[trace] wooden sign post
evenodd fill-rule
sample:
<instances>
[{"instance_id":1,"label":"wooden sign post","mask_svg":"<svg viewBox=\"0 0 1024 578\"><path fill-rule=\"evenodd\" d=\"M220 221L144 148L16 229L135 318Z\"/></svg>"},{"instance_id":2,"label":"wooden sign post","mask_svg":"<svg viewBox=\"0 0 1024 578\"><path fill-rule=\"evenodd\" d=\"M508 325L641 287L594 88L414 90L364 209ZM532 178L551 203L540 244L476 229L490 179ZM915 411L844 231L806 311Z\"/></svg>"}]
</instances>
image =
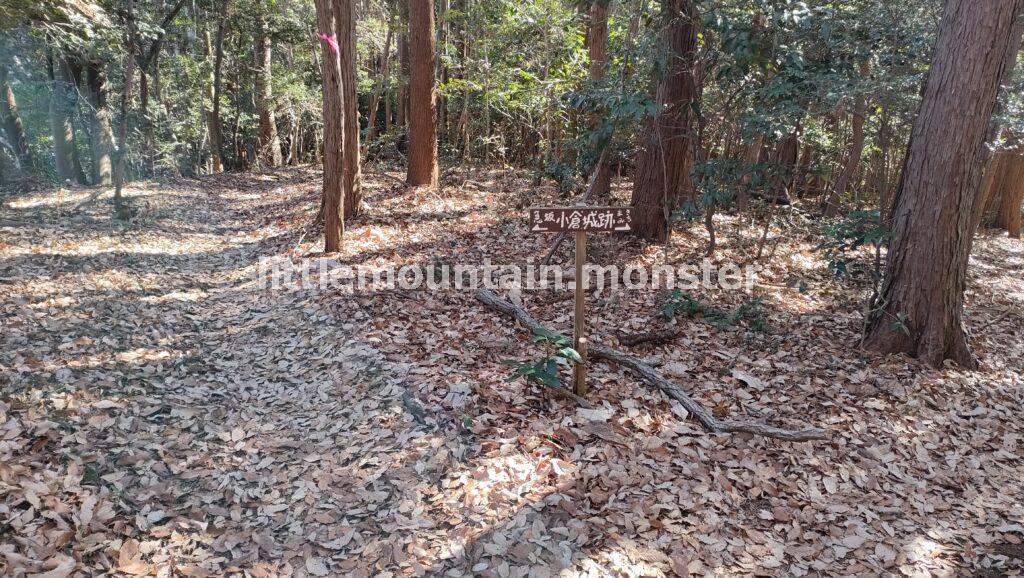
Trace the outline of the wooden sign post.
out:
<instances>
[{"instance_id":1,"label":"wooden sign post","mask_svg":"<svg viewBox=\"0 0 1024 578\"><path fill-rule=\"evenodd\" d=\"M573 391L578 395L585 395L587 391L586 377L587 341L585 333L584 268L586 260L587 232L630 232L633 210L629 207L535 207L530 209L530 231L537 233L573 233L575 238L575 278L573 346L583 360L573 366Z\"/></svg>"}]
</instances>

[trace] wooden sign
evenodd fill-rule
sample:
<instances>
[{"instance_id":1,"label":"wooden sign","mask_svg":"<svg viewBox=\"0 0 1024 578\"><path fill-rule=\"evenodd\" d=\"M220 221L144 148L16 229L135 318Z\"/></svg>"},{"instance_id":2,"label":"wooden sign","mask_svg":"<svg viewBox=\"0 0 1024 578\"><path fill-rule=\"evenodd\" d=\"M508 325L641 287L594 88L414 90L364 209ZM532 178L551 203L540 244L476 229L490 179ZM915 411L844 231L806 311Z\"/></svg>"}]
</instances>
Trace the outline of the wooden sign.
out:
<instances>
[{"instance_id":1,"label":"wooden sign","mask_svg":"<svg viewBox=\"0 0 1024 578\"><path fill-rule=\"evenodd\" d=\"M586 236L588 232L626 232L631 230L632 214L632 207L536 207L530 208L530 231L538 233L574 233L576 246L575 251L575 261L574 348L581 357L581 361L573 366L573 390L578 395L585 395L587 391L586 378L586 366L588 342L585 336L584 297L583 291L584 269L586 258Z\"/></svg>"},{"instance_id":2,"label":"wooden sign","mask_svg":"<svg viewBox=\"0 0 1024 578\"><path fill-rule=\"evenodd\" d=\"M530 232L547 233L570 232L630 232L632 217L632 207L536 207L530 209Z\"/></svg>"}]
</instances>

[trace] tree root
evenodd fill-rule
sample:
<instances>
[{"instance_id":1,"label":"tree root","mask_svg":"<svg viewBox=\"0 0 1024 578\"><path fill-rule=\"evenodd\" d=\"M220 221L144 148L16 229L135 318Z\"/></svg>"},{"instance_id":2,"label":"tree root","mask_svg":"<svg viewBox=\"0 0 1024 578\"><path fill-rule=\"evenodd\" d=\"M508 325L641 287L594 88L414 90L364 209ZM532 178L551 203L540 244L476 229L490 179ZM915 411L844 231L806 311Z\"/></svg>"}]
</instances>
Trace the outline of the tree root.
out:
<instances>
[{"instance_id":1,"label":"tree root","mask_svg":"<svg viewBox=\"0 0 1024 578\"><path fill-rule=\"evenodd\" d=\"M825 439L827 434L825 430L813 427L797 430L789 430L763 424L730 420L720 420L690 396L679 386L666 378L652 366L631 355L597 344L590 344L588 351L590 357L621 366L631 370L649 384L659 388L664 394L680 403L707 431L718 433L747 433L789 441L803 441ZM493 292L486 289L481 289L476 292L476 298L489 307L515 320L532 331L541 326L527 311L501 298Z\"/></svg>"}]
</instances>

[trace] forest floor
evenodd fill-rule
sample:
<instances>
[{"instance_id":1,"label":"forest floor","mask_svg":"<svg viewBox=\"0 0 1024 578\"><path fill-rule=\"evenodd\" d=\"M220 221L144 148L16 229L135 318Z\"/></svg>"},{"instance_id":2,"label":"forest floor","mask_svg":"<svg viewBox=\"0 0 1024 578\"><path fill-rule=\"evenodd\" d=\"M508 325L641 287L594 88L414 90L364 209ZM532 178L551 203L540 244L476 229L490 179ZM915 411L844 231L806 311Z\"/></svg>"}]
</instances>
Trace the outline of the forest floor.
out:
<instances>
[{"instance_id":1,"label":"forest floor","mask_svg":"<svg viewBox=\"0 0 1024 578\"><path fill-rule=\"evenodd\" d=\"M660 320L658 290L588 296L593 340L615 345L652 363L721 417L827 428L827 440L791 443L745 435L708 434L659 392L615 366L591 368L590 411L509 376L508 358L525 361L541 355L524 330L460 291L274 291L257 285L260 256L301 261L321 250L309 227L318 205L319 173L309 167L271 172L132 184L127 193L138 214L129 226L111 222L109 196L89 204L92 188L9 194L0 201L0 575L53 577L97 574L181 576L359 576L1004 575L1024 572L1024 381L1024 243L990 235L978 241L965 314L983 370L927 369L904 357L870 355L857 349L865 281L836 281L818 251L810 225L771 232L761 284L750 293L695 293L706 304L730 311L759 295L759 318L720 327L699 316ZM523 174L483 168L449 175L442 193L405 193L392 177L366 173L367 212L350 226L341 260L348 264L515 263L542 256L553 239L526 233L524 206L556 202L552 188L532 186ZM597 263L699 262L707 239L696 224L661 248L614 236L594 236L590 256ZM547 326L569 331L572 295L544 291L513 296ZM750 262L761 228L722 216L718 259ZM681 331L671 342L655 346L618 346L620 331L636 333L665 325Z\"/></svg>"}]
</instances>

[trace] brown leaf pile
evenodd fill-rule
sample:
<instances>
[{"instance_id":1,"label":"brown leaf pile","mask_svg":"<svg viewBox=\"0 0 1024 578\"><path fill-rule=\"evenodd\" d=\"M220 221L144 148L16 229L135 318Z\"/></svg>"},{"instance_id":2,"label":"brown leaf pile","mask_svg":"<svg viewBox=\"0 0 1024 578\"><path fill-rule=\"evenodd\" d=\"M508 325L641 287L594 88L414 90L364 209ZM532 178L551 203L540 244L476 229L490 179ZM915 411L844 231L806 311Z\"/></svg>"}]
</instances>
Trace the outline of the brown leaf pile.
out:
<instances>
[{"instance_id":1,"label":"brown leaf pile","mask_svg":"<svg viewBox=\"0 0 1024 578\"><path fill-rule=\"evenodd\" d=\"M306 168L269 173L138 184L127 192L140 213L129 227L111 224L106 200L74 210L91 191L35 192L5 197L0 232L0 573L12 576L396 576L947 575L1020 573L1024 567L1022 477L1021 242L983 238L975 255L966 317L985 371L928 370L905 358L871 356L856 349L864 284L833 281L812 245L773 230L761 294L768 332L756 332L745 322L721 330L699 318L659 321L656 290L589 296L590 325L598 342L659 328L674 338L629 348L682 385L718 415L783 424L809 421L830 430L826 442L789 444L746 436L708 435L660 394L613 367L593 367L589 410L507 378L503 360L537 358L521 331L460 292L272 292L255 286L259 256L309 258L320 248L309 227L317 206L318 176ZM515 173L480 170L438 193L406 194L368 172L369 211L350 226L342 259L351 264L520 263L543 255L552 238L525 234L523 203L558 203L551 190L533 188ZM590 254L596 263L679 263L699 259L705 238L697 227L681 231L667 249L609 235L594 238ZM736 219L720 218L721 259L750 260L760 231ZM570 328L571 302L552 291L514 295L549 327ZM698 297L721 308L736 307L752 295L702 293ZM788 287L793 277L808 283L805 293Z\"/></svg>"}]
</instances>

